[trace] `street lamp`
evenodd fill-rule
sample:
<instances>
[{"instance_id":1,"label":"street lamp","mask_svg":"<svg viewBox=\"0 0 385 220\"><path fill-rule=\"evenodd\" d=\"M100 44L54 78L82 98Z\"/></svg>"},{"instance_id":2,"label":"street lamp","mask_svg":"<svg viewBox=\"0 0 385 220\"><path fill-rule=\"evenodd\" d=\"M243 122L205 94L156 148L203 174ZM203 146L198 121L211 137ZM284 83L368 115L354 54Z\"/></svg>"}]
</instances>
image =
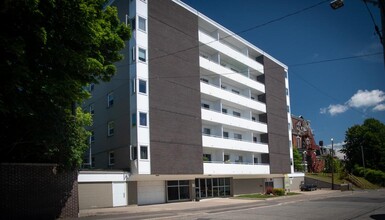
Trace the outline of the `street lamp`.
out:
<instances>
[{"instance_id":1,"label":"street lamp","mask_svg":"<svg viewBox=\"0 0 385 220\"><path fill-rule=\"evenodd\" d=\"M335 0L331 2L330 1L330 5L333 9L337 9L343 6L344 6L344 4L343 0Z\"/></svg>"},{"instance_id":2,"label":"street lamp","mask_svg":"<svg viewBox=\"0 0 385 220\"><path fill-rule=\"evenodd\" d=\"M331 138L332 147L331 156L331 164L332 184L331 189L334 190L334 155L333 142L333 138Z\"/></svg>"}]
</instances>

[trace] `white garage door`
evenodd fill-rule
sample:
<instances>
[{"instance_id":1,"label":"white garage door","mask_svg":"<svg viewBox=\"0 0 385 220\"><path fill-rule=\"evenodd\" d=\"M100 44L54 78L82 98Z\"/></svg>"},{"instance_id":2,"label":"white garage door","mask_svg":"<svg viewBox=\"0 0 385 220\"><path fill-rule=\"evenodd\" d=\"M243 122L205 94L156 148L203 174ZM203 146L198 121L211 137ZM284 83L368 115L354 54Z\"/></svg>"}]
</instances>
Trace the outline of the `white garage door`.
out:
<instances>
[{"instance_id":1,"label":"white garage door","mask_svg":"<svg viewBox=\"0 0 385 220\"><path fill-rule=\"evenodd\" d=\"M150 204L161 203L165 203L165 182L163 181L140 181L142 182L138 182L138 205Z\"/></svg>"},{"instance_id":2,"label":"white garage door","mask_svg":"<svg viewBox=\"0 0 385 220\"><path fill-rule=\"evenodd\" d=\"M274 178L273 180L274 184L274 188L284 188L283 185L284 187L283 182L283 178Z\"/></svg>"},{"instance_id":3,"label":"white garage door","mask_svg":"<svg viewBox=\"0 0 385 220\"><path fill-rule=\"evenodd\" d=\"M113 181L112 185L113 197L113 207L120 206L126 206L127 204L127 196L126 187L127 187L125 182L121 183L114 183Z\"/></svg>"}]
</instances>

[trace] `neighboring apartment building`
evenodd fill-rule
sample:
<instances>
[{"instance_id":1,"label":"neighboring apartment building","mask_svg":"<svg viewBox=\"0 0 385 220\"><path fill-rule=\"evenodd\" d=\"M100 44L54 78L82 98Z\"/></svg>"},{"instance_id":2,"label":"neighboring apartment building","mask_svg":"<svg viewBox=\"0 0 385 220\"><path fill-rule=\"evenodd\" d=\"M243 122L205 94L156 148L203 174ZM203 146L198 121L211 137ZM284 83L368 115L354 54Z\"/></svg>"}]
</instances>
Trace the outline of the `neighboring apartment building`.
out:
<instances>
[{"instance_id":1,"label":"neighboring apartment building","mask_svg":"<svg viewBox=\"0 0 385 220\"><path fill-rule=\"evenodd\" d=\"M286 66L261 50L179 0L116 0L109 3L118 7L119 17L133 28L131 38L122 52L126 58L117 64L117 73L110 82L92 86L91 90L92 97L85 104L94 115L94 124L89 128L92 132L90 154L92 167L100 169L121 169L129 171L129 176L126 180L128 185L128 204L145 204L194 199L196 196L202 198L234 195L248 193L264 192L266 186L273 186L279 188L291 188L290 183L297 189L292 161L291 125L288 74Z\"/></svg>"}]
</instances>

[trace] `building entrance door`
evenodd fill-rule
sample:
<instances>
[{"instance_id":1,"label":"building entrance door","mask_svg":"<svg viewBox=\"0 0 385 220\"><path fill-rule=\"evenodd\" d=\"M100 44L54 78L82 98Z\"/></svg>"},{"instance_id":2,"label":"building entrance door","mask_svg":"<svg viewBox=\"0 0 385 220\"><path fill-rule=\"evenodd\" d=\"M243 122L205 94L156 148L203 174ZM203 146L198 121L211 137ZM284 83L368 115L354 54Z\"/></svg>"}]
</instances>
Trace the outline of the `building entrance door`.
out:
<instances>
[{"instance_id":1,"label":"building entrance door","mask_svg":"<svg viewBox=\"0 0 385 220\"><path fill-rule=\"evenodd\" d=\"M196 197L201 198L223 197L229 196L231 195L230 190L230 178L209 178L207 179L197 179L195 180L196 190Z\"/></svg>"}]
</instances>

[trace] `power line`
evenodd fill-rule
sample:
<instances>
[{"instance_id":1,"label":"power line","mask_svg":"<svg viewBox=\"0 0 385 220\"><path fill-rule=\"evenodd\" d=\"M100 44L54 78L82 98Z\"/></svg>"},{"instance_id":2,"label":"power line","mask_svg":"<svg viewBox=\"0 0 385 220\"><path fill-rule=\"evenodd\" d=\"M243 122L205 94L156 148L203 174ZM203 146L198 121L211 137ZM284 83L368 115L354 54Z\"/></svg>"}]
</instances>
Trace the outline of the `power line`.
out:
<instances>
[{"instance_id":1,"label":"power line","mask_svg":"<svg viewBox=\"0 0 385 220\"><path fill-rule=\"evenodd\" d=\"M329 0L325 0L318 3L304 8L299 10L280 17L278 18L273 19L264 23L254 26L238 32L235 32L231 34L215 40L211 41L207 43L200 43L197 45L190 47L177 51L156 57L151 58L150 60L154 60L163 58L172 55L183 52L200 47L201 46L208 45L214 42L221 40L223 40L230 37L256 29L282 20L291 16L299 14L303 12L311 9L323 4L327 2L329 2ZM167 24L167 26L169 26L187 35L188 36L193 37L193 39L196 39L196 36L192 36L171 25ZM164 23L164 22L150 15L152 18L162 23Z\"/></svg>"},{"instance_id":2,"label":"power line","mask_svg":"<svg viewBox=\"0 0 385 220\"><path fill-rule=\"evenodd\" d=\"M380 32L379 28L376 23L374 19L373 14L372 14L370 9L369 8L367 3L366 0L363 0L364 3L368 12L375 27L376 34L378 35L380 40L381 44L383 44L383 38ZM379 1L381 0L377 0Z\"/></svg>"}]
</instances>

